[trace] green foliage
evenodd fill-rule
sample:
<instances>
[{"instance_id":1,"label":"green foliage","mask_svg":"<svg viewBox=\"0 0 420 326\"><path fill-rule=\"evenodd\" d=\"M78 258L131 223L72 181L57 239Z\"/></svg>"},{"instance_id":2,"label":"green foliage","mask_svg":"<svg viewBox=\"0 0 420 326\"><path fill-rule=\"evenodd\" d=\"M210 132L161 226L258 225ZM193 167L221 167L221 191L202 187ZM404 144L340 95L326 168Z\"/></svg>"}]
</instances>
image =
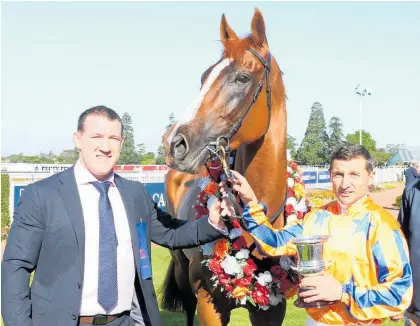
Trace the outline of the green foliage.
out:
<instances>
[{"instance_id":1,"label":"green foliage","mask_svg":"<svg viewBox=\"0 0 420 326\"><path fill-rule=\"evenodd\" d=\"M291 150L290 151L290 154L292 158L296 158L297 144L296 138L288 134L287 135L287 149Z\"/></svg>"},{"instance_id":2,"label":"green foliage","mask_svg":"<svg viewBox=\"0 0 420 326\"><path fill-rule=\"evenodd\" d=\"M375 167L376 166L384 166L387 161L394 155L390 153L386 153L385 151L379 150L378 151L374 151L370 152L374 162Z\"/></svg>"},{"instance_id":3,"label":"green foliage","mask_svg":"<svg viewBox=\"0 0 420 326\"><path fill-rule=\"evenodd\" d=\"M10 225L9 198L10 184L9 175L5 174L1 174L1 229L2 239L7 235L8 229Z\"/></svg>"},{"instance_id":4,"label":"green foliage","mask_svg":"<svg viewBox=\"0 0 420 326\"><path fill-rule=\"evenodd\" d=\"M334 116L330 119L329 126L329 130L328 151L328 156L329 158L336 148L342 144L343 144L345 137L342 129L343 125L339 117L335 116Z\"/></svg>"},{"instance_id":5,"label":"green foliage","mask_svg":"<svg viewBox=\"0 0 420 326\"><path fill-rule=\"evenodd\" d=\"M155 164L156 160L156 156L154 152L146 152L142 157L141 164L144 165L151 165Z\"/></svg>"},{"instance_id":6,"label":"green foliage","mask_svg":"<svg viewBox=\"0 0 420 326\"><path fill-rule=\"evenodd\" d=\"M134 131L132 125L132 119L129 113L125 112L122 118L122 123L124 127L123 135L124 141L120 157L118 164L139 164L139 158L136 150L134 138Z\"/></svg>"},{"instance_id":7,"label":"green foliage","mask_svg":"<svg viewBox=\"0 0 420 326\"><path fill-rule=\"evenodd\" d=\"M399 208L401 207L402 203L402 195L400 195L396 197L395 206Z\"/></svg>"},{"instance_id":8,"label":"green foliage","mask_svg":"<svg viewBox=\"0 0 420 326\"><path fill-rule=\"evenodd\" d=\"M155 162L155 164L162 165L164 165L166 162L166 157L165 150L162 144L158 147L157 152L157 154ZM169 122L168 124L165 128L167 132L175 122L175 118L174 113L170 113L169 118L168 116Z\"/></svg>"},{"instance_id":9,"label":"green foliage","mask_svg":"<svg viewBox=\"0 0 420 326\"><path fill-rule=\"evenodd\" d=\"M376 151L376 142L372 137L370 133L363 130L362 131L362 145L371 153L375 151ZM360 133L361 132L357 131L353 134L348 134L346 137L347 141L355 144L359 144L359 137Z\"/></svg>"},{"instance_id":10,"label":"green foliage","mask_svg":"<svg viewBox=\"0 0 420 326\"><path fill-rule=\"evenodd\" d=\"M326 130L326 125L322 106L319 102L315 102L312 106L307 128L300 147L297 152L296 159L300 164L319 165L327 163L329 159L328 154L328 136Z\"/></svg>"}]
</instances>

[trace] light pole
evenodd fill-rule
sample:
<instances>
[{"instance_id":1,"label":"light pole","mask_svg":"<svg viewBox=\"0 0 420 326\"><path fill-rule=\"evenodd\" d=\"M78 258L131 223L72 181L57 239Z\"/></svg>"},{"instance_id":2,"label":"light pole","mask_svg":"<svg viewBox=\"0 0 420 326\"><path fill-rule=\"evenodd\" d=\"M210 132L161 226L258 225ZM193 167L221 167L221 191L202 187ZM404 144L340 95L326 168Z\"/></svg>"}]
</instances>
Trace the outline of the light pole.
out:
<instances>
[{"instance_id":1,"label":"light pole","mask_svg":"<svg viewBox=\"0 0 420 326\"><path fill-rule=\"evenodd\" d=\"M360 97L360 118L360 122L359 141L360 145L362 145L362 97L367 95L371 95L372 93L372 89L369 87L365 87L358 84L355 89L357 95L358 94Z\"/></svg>"}]
</instances>

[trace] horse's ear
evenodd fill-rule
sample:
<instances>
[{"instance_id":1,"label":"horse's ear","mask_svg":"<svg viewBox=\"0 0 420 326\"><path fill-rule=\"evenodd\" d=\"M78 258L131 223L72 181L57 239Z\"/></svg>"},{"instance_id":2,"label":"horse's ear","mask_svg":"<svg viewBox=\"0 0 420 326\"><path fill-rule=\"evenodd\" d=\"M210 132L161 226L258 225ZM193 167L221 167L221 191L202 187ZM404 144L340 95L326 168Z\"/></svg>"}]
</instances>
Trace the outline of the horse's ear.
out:
<instances>
[{"instance_id":1,"label":"horse's ear","mask_svg":"<svg viewBox=\"0 0 420 326\"><path fill-rule=\"evenodd\" d=\"M237 40L238 38L236 34L230 27L227 22L225 15L223 13L220 26L220 34L221 40L225 47L227 42L233 40Z\"/></svg>"},{"instance_id":2,"label":"horse's ear","mask_svg":"<svg viewBox=\"0 0 420 326\"><path fill-rule=\"evenodd\" d=\"M253 38L256 44L261 47L268 44L265 31L265 25L263 17L260 11L256 7L254 14L251 25L251 29Z\"/></svg>"}]
</instances>

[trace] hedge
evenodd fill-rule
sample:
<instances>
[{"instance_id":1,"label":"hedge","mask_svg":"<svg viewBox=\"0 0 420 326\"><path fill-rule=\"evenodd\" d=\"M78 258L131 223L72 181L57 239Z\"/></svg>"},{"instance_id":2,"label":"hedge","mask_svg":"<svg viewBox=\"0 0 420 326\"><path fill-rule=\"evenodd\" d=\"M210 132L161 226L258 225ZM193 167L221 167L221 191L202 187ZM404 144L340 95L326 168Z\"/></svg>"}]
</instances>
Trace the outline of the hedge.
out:
<instances>
[{"instance_id":1,"label":"hedge","mask_svg":"<svg viewBox=\"0 0 420 326\"><path fill-rule=\"evenodd\" d=\"M1 174L1 231L2 239L7 235L10 224L9 203L9 196L10 186L9 175L5 174Z\"/></svg>"}]
</instances>

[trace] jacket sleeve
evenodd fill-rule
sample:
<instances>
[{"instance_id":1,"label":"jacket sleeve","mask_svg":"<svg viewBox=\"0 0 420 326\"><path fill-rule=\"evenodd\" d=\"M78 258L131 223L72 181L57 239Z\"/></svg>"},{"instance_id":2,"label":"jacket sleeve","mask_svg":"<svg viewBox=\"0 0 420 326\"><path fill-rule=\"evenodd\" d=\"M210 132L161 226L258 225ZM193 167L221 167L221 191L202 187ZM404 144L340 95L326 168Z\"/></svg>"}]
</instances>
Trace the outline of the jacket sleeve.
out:
<instances>
[{"instance_id":1,"label":"jacket sleeve","mask_svg":"<svg viewBox=\"0 0 420 326\"><path fill-rule=\"evenodd\" d=\"M414 193L412 190L406 189L403 193L401 203L401 205L398 217L398 221L401 227L403 233L407 240L409 240L409 234L410 214Z\"/></svg>"},{"instance_id":2,"label":"jacket sleeve","mask_svg":"<svg viewBox=\"0 0 420 326\"><path fill-rule=\"evenodd\" d=\"M295 255L296 253L294 246L290 240L303 234L303 226L299 220L296 220L288 224L283 229L274 229L266 216L267 210L265 205L261 203L255 203L245 207L242 215L244 228L249 232L254 239L259 251L267 256ZM310 215L311 213L306 214Z\"/></svg>"},{"instance_id":3,"label":"jacket sleeve","mask_svg":"<svg viewBox=\"0 0 420 326\"><path fill-rule=\"evenodd\" d=\"M379 283L369 288L359 286L354 282L343 284L343 297L342 301L347 305L349 311L356 319L365 320L383 318L402 314L409 306L413 295L412 272L410 265L407 243L397 223L391 215L388 219L382 218L377 220L377 224L369 242L371 247L372 252L376 267L374 276Z\"/></svg>"},{"instance_id":4,"label":"jacket sleeve","mask_svg":"<svg viewBox=\"0 0 420 326\"><path fill-rule=\"evenodd\" d=\"M1 291L2 293L2 312L4 324L12 326L18 325L27 326L32 325L31 316L31 307L29 283L31 274L37 266L44 230L43 215L39 195L35 185L28 185L23 192L13 216L13 222L8 237L2 263Z\"/></svg>"},{"instance_id":5,"label":"jacket sleeve","mask_svg":"<svg viewBox=\"0 0 420 326\"><path fill-rule=\"evenodd\" d=\"M167 248L174 249L195 247L218 239L224 237L224 235L209 223L208 218L204 217L194 221L181 220L173 217L169 214L163 211L155 205L151 212L150 221L151 219L151 240L155 243Z\"/></svg>"}]
</instances>

